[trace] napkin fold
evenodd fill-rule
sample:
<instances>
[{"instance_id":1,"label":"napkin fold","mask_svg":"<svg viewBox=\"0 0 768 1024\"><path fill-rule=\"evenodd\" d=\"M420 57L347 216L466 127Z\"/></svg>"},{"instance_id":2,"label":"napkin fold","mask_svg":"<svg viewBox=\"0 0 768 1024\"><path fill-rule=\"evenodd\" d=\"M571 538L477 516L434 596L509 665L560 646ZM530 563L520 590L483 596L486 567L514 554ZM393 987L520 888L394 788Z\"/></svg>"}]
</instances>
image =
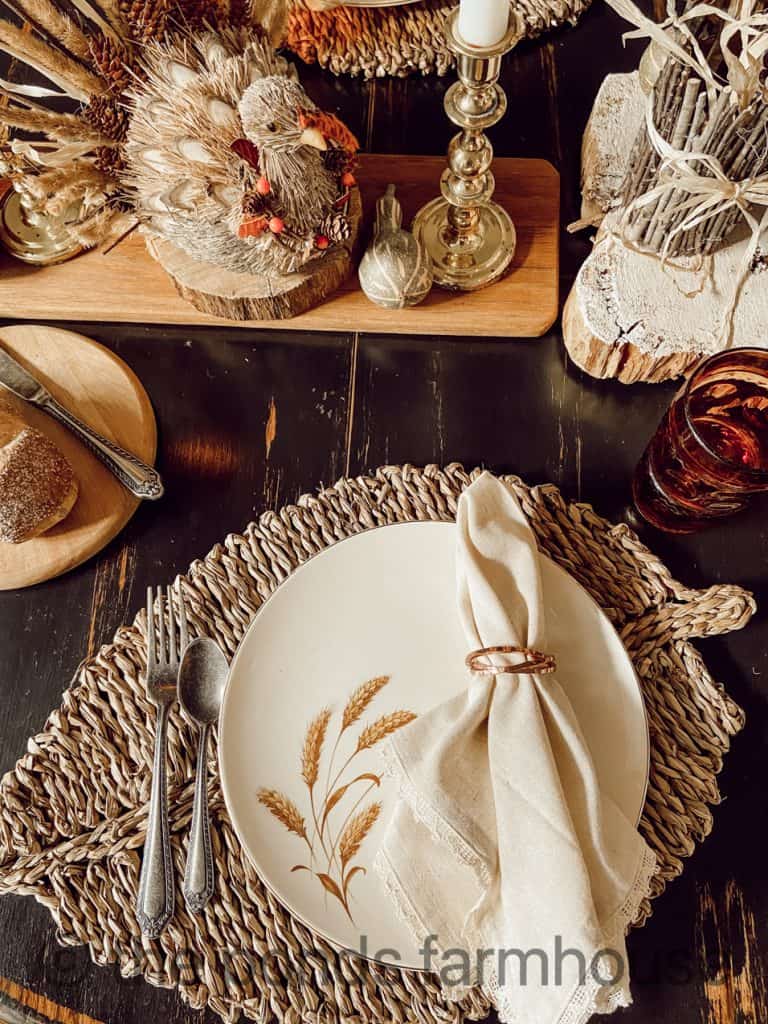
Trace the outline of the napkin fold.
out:
<instances>
[{"instance_id":1,"label":"napkin fold","mask_svg":"<svg viewBox=\"0 0 768 1024\"><path fill-rule=\"evenodd\" d=\"M474 677L468 670L466 691L426 712L394 736L385 753L389 772L399 780L400 795L375 864L398 911L420 945L425 967L439 972L443 986L458 998L470 986L479 985L490 995L504 1024L583 1024L596 1012L610 1012L631 1002L625 935L648 891L656 859L634 825L600 788L591 757L569 699L553 675L507 674ZM567 660L568 650L548 652L537 543L514 494L499 480L485 473L462 494L458 509L457 583L459 612L469 651L501 644L532 648ZM493 667L520 664L521 654L491 654ZM574 645L590 642L588 637L573 636Z\"/></svg>"}]
</instances>

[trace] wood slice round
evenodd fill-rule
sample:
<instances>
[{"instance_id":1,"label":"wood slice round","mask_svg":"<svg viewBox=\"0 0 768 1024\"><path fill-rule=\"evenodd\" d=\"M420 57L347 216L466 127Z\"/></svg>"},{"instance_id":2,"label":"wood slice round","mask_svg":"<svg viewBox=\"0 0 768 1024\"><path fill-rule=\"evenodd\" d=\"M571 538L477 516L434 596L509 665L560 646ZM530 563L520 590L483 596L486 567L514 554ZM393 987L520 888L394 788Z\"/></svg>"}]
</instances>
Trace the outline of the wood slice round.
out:
<instances>
[{"instance_id":1,"label":"wood slice round","mask_svg":"<svg viewBox=\"0 0 768 1024\"><path fill-rule=\"evenodd\" d=\"M676 352L659 358L644 352L630 342L608 344L591 332L584 318L574 284L564 306L562 321L563 337L568 354L574 363L592 376L603 379L615 378L626 384L641 382L658 383L683 375L698 362L701 356L698 352Z\"/></svg>"},{"instance_id":2,"label":"wood slice round","mask_svg":"<svg viewBox=\"0 0 768 1024\"><path fill-rule=\"evenodd\" d=\"M147 235L146 242L148 251L172 279L180 296L202 312L233 320L281 320L296 316L318 305L335 292L351 273L362 219L362 208L359 188L351 189L348 214L351 231L350 238L308 267L292 274L269 277L261 275L236 273L192 258L170 242L156 235Z\"/></svg>"},{"instance_id":3,"label":"wood slice round","mask_svg":"<svg viewBox=\"0 0 768 1024\"><path fill-rule=\"evenodd\" d=\"M37 325L0 327L0 345L39 379L57 400L93 428L150 464L154 463L157 443L156 421L149 398L133 372L112 352L90 339L68 331ZM50 531L20 544L0 543L0 590L26 587L64 573L85 561L113 539L135 512L140 500L131 495L69 430L38 409L2 390L3 397L8 397L18 415L53 441L69 460L79 485L79 494L71 513Z\"/></svg>"},{"instance_id":4,"label":"wood slice round","mask_svg":"<svg viewBox=\"0 0 768 1024\"><path fill-rule=\"evenodd\" d=\"M666 381L685 374L703 357L726 348L728 333L736 346L766 347L765 325L768 320L768 289L765 285L765 273L759 261L745 273L745 261L749 255L750 238L745 234L706 257L678 257L665 263L657 254L623 243L618 226L622 214L617 210L605 216L592 250L580 268L563 312L563 336L566 348L576 364L596 378L614 377L625 383ZM733 306L735 282L741 282Z\"/></svg>"}]
</instances>

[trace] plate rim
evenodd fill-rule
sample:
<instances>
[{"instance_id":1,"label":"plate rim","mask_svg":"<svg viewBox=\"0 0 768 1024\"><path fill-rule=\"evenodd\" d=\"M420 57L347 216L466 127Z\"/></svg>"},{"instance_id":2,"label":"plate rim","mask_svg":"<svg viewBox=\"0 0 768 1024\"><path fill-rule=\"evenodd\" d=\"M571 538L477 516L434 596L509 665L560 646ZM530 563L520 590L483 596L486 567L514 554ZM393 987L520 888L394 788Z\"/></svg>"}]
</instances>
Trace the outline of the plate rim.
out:
<instances>
[{"instance_id":1,"label":"plate rim","mask_svg":"<svg viewBox=\"0 0 768 1024\"><path fill-rule=\"evenodd\" d=\"M232 803L223 760L222 725L235 667L249 636L262 612L280 590L298 573L317 559L347 542L375 532L393 527L418 526L456 527L456 520L411 520L392 523L386 523L367 528L335 542L310 556L285 577L259 607L238 644L230 663L220 712L217 722L217 762L224 803L238 842L261 882L277 901L305 927L328 943L341 954L357 957L386 967L432 974L427 968L402 964L380 959L349 947L305 919L276 889L265 876L254 861L232 808ZM577 579L540 549L539 553L581 590L584 596L599 612L615 635L626 656L639 695L644 724L646 770L642 798L635 826L639 826L646 805L650 780L650 764L651 750L649 717L642 686L633 661L616 628L600 605Z\"/></svg>"}]
</instances>

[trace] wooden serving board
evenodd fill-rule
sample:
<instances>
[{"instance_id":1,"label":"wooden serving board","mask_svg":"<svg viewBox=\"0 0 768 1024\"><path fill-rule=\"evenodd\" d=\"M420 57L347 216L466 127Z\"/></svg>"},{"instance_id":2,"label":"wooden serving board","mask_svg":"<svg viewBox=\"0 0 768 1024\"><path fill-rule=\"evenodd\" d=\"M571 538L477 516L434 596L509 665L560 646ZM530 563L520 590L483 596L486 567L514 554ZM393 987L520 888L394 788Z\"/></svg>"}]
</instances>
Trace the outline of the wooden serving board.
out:
<instances>
[{"instance_id":1,"label":"wooden serving board","mask_svg":"<svg viewBox=\"0 0 768 1024\"><path fill-rule=\"evenodd\" d=\"M0 327L0 344L39 379L58 401L95 429L150 464L155 460L157 435L154 414L148 396L132 371L108 349L85 337L65 330L33 325ZM78 499L69 515L49 532L20 544L0 543L0 591L25 587L67 572L99 551L121 530L140 504L71 432L43 412L22 401L13 399L21 417L56 443L72 465L79 487Z\"/></svg>"},{"instance_id":2,"label":"wooden serving board","mask_svg":"<svg viewBox=\"0 0 768 1024\"><path fill-rule=\"evenodd\" d=\"M510 213L517 229L517 249L510 273L497 284L473 293L451 293L435 288L422 306L401 310L384 310L371 303L359 288L355 272L329 301L296 317L271 321L230 321L200 312L178 295L173 284L147 252L143 238L136 232L105 256L97 250L57 266L35 269L5 256L0 263L0 316L33 319L88 320L168 324L225 324L276 329L500 337L530 337L543 335L555 321L558 312L559 174L548 161L503 158L495 161L496 198ZM420 206L439 193L439 178L446 165L443 157L362 155L358 176L369 226L374 204L389 182L395 182L407 226Z\"/></svg>"}]
</instances>

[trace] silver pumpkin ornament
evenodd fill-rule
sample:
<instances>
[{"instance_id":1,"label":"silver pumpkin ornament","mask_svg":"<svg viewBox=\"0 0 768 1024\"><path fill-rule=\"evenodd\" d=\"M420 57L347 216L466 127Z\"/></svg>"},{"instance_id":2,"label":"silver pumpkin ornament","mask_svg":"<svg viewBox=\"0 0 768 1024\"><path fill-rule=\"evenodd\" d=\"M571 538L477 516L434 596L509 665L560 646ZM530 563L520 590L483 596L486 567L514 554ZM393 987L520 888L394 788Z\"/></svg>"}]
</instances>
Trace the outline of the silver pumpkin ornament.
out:
<instances>
[{"instance_id":1,"label":"silver pumpkin ornament","mask_svg":"<svg viewBox=\"0 0 768 1024\"><path fill-rule=\"evenodd\" d=\"M362 290L371 301L385 308L398 309L418 304L426 297L432 286L433 275L431 258L425 247L409 232L402 228L402 208L395 195L395 186L391 183L376 204L376 219L373 239L362 258L358 273Z\"/></svg>"}]
</instances>

